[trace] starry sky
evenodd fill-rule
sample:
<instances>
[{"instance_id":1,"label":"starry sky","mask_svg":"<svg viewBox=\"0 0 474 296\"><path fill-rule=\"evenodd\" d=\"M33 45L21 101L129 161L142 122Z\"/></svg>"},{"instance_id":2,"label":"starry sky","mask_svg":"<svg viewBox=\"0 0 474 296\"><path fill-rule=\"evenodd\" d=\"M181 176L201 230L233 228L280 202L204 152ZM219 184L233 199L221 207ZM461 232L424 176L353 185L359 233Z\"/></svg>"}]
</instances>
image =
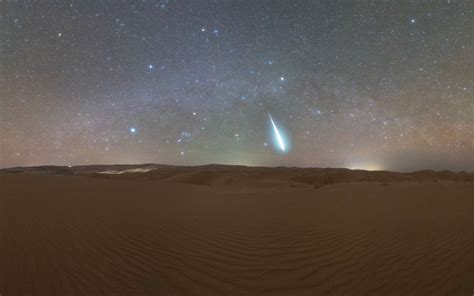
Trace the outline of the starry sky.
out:
<instances>
[{"instance_id":1,"label":"starry sky","mask_svg":"<svg viewBox=\"0 0 474 296\"><path fill-rule=\"evenodd\" d=\"M352 1L258 0L64 1L0 1L0 128L1 142L0 167L43 165L75 165L125 163L153 163L195 165L212 163L273 166L336 167L409 171L423 169L474 170L474 0ZM270 119L270 114L285 144L285 151L281 149Z\"/></svg>"}]
</instances>

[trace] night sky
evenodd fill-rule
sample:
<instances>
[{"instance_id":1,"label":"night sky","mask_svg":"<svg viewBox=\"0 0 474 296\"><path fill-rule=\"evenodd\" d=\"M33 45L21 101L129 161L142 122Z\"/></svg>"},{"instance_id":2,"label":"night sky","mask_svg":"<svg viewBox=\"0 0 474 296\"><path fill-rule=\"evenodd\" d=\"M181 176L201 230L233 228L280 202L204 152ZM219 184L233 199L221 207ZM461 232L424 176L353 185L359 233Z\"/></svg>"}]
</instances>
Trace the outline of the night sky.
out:
<instances>
[{"instance_id":1,"label":"night sky","mask_svg":"<svg viewBox=\"0 0 474 296\"><path fill-rule=\"evenodd\" d=\"M76 165L122 163L156 163L190 165L213 163L274 166L333 167L396 170L441 169L474 171L474 0L408 1L272 1L268 0L176 1L10 1L0 1L0 128L1 142L0 167L43 165Z\"/></svg>"}]
</instances>

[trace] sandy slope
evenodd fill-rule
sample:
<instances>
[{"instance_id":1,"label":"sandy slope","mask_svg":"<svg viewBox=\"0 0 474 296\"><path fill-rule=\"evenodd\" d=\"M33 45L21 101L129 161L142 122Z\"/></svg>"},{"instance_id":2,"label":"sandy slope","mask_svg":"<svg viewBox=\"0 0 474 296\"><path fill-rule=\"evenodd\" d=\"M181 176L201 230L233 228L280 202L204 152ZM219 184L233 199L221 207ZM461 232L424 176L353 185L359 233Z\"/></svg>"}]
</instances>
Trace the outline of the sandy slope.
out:
<instances>
[{"instance_id":1,"label":"sandy slope","mask_svg":"<svg viewBox=\"0 0 474 296\"><path fill-rule=\"evenodd\" d=\"M297 169L253 169L234 167L181 169L163 167L158 170L142 174L54 176L49 175L0 173L0 291L1 295L184 295L368 295L473 295L474 288L474 182L465 182L471 174L454 177L433 177L433 172L423 172L416 176L358 173L363 176L355 181L346 170L338 170L303 173Z\"/></svg>"}]
</instances>

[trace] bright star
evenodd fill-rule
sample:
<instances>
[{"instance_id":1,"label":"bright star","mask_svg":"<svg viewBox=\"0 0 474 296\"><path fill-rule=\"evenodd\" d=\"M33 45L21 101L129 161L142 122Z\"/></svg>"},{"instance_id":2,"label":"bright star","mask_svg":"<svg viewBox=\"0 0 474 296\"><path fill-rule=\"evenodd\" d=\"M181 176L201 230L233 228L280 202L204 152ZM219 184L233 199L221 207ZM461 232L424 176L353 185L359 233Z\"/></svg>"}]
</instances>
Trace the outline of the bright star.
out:
<instances>
[{"instance_id":1,"label":"bright star","mask_svg":"<svg viewBox=\"0 0 474 296\"><path fill-rule=\"evenodd\" d=\"M129 131L132 133L136 133L137 131L137 129L133 127L128 129L130 130Z\"/></svg>"},{"instance_id":2,"label":"bright star","mask_svg":"<svg viewBox=\"0 0 474 296\"><path fill-rule=\"evenodd\" d=\"M281 76L280 79L280 81L285 81L285 77Z\"/></svg>"}]
</instances>

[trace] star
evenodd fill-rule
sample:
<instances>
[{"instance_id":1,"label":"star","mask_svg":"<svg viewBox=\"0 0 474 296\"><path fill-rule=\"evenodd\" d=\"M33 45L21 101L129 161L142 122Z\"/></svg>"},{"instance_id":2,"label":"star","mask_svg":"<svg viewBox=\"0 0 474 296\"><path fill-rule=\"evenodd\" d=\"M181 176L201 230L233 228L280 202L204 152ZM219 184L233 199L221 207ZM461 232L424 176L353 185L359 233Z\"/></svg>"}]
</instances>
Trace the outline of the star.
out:
<instances>
[{"instance_id":1,"label":"star","mask_svg":"<svg viewBox=\"0 0 474 296\"><path fill-rule=\"evenodd\" d=\"M421 1L410 1L410 5L399 5L382 1L358 1L356 14L346 14L342 5L331 5L329 1L299 1L297 7L285 1L268 1L263 13L245 1L190 1L186 6L175 1L158 0L102 6L76 3L33 5L28 1L12 5L5 17L3 45L10 58L2 60L7 79L2 87L5 113L1 120L8 127L1 140L4 157L0 157L0 167L48 163L120 162L124 159L185 164L189 165L225 161L271 165L313 165L342 166L345 160L363 155L393 164L389 169L457 169L474 170L472 162L472 138L473 114L470 97L474 91L467 76L470 59L468 42L471 31L467 0L443 0L437 5L426 5ZM264 142L273 148L275 132L264 118L270 112L274 117L276 126L286 145L287 159L276 149L261 149ZM447 167L436 167L427 160L435 158ZM408 161L406 155L422 155L419 161ZM236 144L242 149L236 157L231 147ZM194 157L180 159L180 151ZM423 149L422 145L428 141L431 149ZM159 155L149 153L161 147ZM58 162L58 152L64 162Z\"/></svg>"}]
</instances>

